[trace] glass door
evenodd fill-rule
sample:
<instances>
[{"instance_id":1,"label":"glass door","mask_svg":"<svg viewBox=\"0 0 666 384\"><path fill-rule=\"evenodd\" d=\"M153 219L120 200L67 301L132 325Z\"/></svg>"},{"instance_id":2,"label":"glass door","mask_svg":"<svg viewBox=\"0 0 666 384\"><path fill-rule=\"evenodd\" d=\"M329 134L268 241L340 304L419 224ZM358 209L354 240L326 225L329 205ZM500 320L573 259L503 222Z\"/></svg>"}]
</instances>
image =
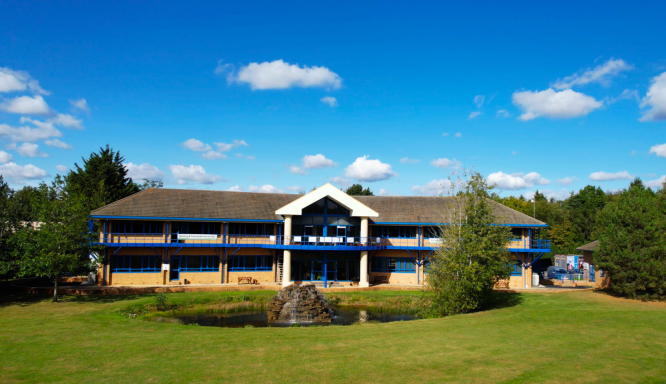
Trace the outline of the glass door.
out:
<instances>
[{"instance_id":1,"label":"glass door","mask_svg":"<svg viewBox=\"0 0 666 384\"><path fill-rule=\"evenodd\" d=\"M326 264L326 277L327 281L337 281L337 262L335 261L327 261Z\"/></svg>"},{"instance_id":2,"label":"glass door","mask_svg":"<svg viewBox=\"0 0 666 384\"><path fill-rule=\"evenodd\" d=\"M172 257L170 261L170 267L169 280L173 281L175 280L179 280L180 259L180 257Z\"/></svg>"},{"instance_id":3,"label":"glass door","mask_svg":"<svg viewBox=\"0 0 666 384\"><path fill-rule=\"evenodd\" d=\"M322 270L322 265L323 265L322 261L317 260L313 260L312 263L312 280L321 280L323 279Z\"/></svg>"}]
</instances>

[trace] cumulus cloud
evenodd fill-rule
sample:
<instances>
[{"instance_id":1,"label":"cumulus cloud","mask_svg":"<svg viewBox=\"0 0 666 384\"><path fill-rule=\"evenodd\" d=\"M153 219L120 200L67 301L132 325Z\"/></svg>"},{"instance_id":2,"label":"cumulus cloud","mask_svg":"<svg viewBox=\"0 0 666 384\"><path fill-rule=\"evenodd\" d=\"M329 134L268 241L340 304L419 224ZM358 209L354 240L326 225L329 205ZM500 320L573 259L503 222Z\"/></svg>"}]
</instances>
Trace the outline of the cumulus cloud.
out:
<instances>
[{"instance_id":1,"label":"cumulus cloud","mask_svg":"<svg viewBox=\"0 0 666 384\"><path fill-rule=\"evenodd\" d=\"M210 160L223 159L227 159L227 156L224 154L219 152L213 151L209 151L201 155L204 158Z\"/></svg>"},{"instance_id":2,"label":"cumulus cloud","mask_svg":"<svg viewBox=\"0 0 666 384\"><path fill-rule=\"evenodd\" d=\"M496 114L496 117L504 118L508 118L510 115L508 111L503 109L499 110L498 110Z\"/></svg>"},{"instance_id":3,"label":"cumulus cloud","mask_svg":"<svg viewBox=\"0 0 666 384\"><path fill-rule=\"evenodd\" d=\"M605 181L626 180L630 180L634 177L626 171L624 171L613 173L609 173L601 171L599 172L595 172L589 175L589 179L593 181Z\"/></svg>"},{"instance_id":4,"label":"cumulus cloud","mask_svg":"<svg viewBox=\"0 0 666 384\"><path fill-rule=\"evenodd\" d=\"M329 96L325 96L320 99L321 102L327 104L331 107L337 107L338 105L337 99L334 97Z\"/></svg>"},{"instance_id":5,"label":"cumulus cloud","mask_svg":"<svg viewBox=\"0 0 666 384\"><path fill-rule=\"evenodd\" d=\"M66 166L62 165L56 165L55 167L57 171L61 172L63 173L68 171L68 168Z\"/></svg>"},{"instance_id":6,"label":"cumulus cloud","mask_svg":"<svg viewBox=\"0 0 666 384\"><path fill-rule=\"evenodd\" d=\"M26 180L32 180L41 179L48 176L47 172L31 164L23 166L17 164L13 162L10 162L5 164L0 165L0 175L2 175L5 180L10 180L16 182L22 183Z\"/></svg>"},{"instance_id":7,"label":"cumulus cloud","mask_svg":"<svg viewBox=\"0 0 666 384\"><path fill-rule=\"evenodd\" d=\"M182 143L181 145L185 148L190 150L200 152L213 150L211 146L193 138L191 138Z\"/></svg>"},{"instance_id":8,"label":"cumulus cloud","mask_svg":"<svg viewBox=\"0 0 666 384\"><path fill-rule=\"evenodd\" d=\"M267 184L266 184L259 187L255 186L250 186L249 189L250 192L265 193L280 193L284 192L274 186Z\"/></svg>"},{"instance_id":9,"label":"cumulus cloud","mask_svg":"<svg viewBox=\"0 0 666 384\"><path fill-rule=\"evenodd\" d=\"M90 113L90 108L85 98L80 98L82 99L74 100L69 100L70 105L71 105L75 108L87 113Z\"/></svg>"},{"instance_id":10,"label":"cumulus cloud","mask_svg":"<svg viewBox=\"0 0 666 384\"><path fill-rule=\"evenodd\" d=\"M468 118L470 119L468 120L471 120L477 117L483 113L476 111L472 111L474 112L471 112Z\"/></svg>"},{"instance_id":11,"label":"cumulus cloud","mask_svg":"<svg viewBox=\"0 0 666 384\"><path fill-rule=\"evenodd\" d=\"M647 187L655 189L659 189L663 187L664 183L666 183L666 175L663 175L659 178L654 180L646 181L645 184Z\"/></svg>"},{"instance_id":12,"label":"cumulus cloud","mask_svg":"<svg viewBox=\"0 0 666 384\"><path fill-rule=\"evenodd\" d=\"M50 115L52 112L41 95L35 95L34 97L28 96L18 96L12 99L6 100L4 103L0 104L0 110L10 113L28 115Z\"/></svg>"},{"instance_id":13,"label":"cumulus cloud","mask_svg":"<svg viewBox=\"0 0 666 384\"><path fill-rule=\"evenodd\" d=\"M307 172L304 168L294 165L290 165L289 168L289 172L293 174L302 175L308 174L307 173Z\"/></svg>"},{"instance_id":14,"label":"cumulus cloud","mask_svg":"<svg viewBox=\"0 0 666 384\"><path fill-rule=\"evenodd\" d=\"M35 126L35 128L24 126L16 128L5 124L0 124L0 138L4 138L14 142L22 141L27 142L34 142L40 140L44 140L53 137L61 137L62 133L54 127L52 123L44 122L24 117L20 119L21 125L27 122Z\"/></svg>"},{"instance_id":15,"label":"cumulus cloud","mask_svg":"<svg viewBox=\"0 0 666 384\"><path fill-rule=\"evenodd\" d=\"M17 71L4 67L0 67L0 92L15 92L29 90L36 94L49 95L51 92L46 91L40 87L38 81L34 79L25 71Z\"/></svg>"},{"instance_id":16,"label":"cumulus cloud","mask_svg":"<svg viewBox=\"0 0 666 384\"><path fill-rule=\"evenodd\" d=\"M564 177L566 178L558 179L556 181L559 185L566 186L570 185L573 183L578 181L579 180L575 177Z\"/></svg>"},{"instance_id":17,"label":"cumulus cloud","mask_svg":"<svg viewBox=\"0 0 666 384\"><path fill-rule=\"evenodd\" d=\"M642 117L638 120L643 121L659 121L666 120L666 71L660 75L653 78L652 83L646 95L641 102L641 108L648 108L643 113Z\"/></svg>"},{"instance_id":18,"label":"cumulus cloud","mask_svg":"<svg viewBox=\"0 0 666 384\"><path fill-rule=\"evenodd\" d=\"M435 167L440 168L447 168L458 169L461 167L461 163L457 160L455 158L452 160L447 159L449 158L439 158L431 161L430 164Z\"/></svg>"},{"instance_id":19,"label":"cumulus cloud","mask_svg":"<svg viewBox=\"0 0 666 384\"><path fill-rule=\"evenodd\" d=\"M607 99L607 103L608 105L612 104L621 100L632 99L633 99L637 101L641 101L640 100L639 92L637 90L633 90L625 89L620 95L616 97L612 97Z\"/></svg>"},{"instance_id":20,"label":"cumulus cloud","mask_svg":"<svg viewBox=\"0 0 666 384\"><path fill-rule=\"evenodd\" d=\"M407 157L400 159L400 163L405 164L415 164L420 162L420 160L418 159L410 159Z\"/></svg>"},{"instance_id":21,"label":"cumulus cloud","mask_svg":"<svg viewBox=\"0 0 666 384\"><path fill-rule=\"evenodd\" d=\"M196 165L185 166L181 165L170 165L169 168L172 173L174 178L178 184L184 184L191 182L205 184L211 184L219 182L223 180L219 175L207 174L205 170L202 166Z\"/></svg>"},{"instance_id":22,"label":"cumulus cloud","mask_svg":"<svg viewBox=\"0 0 666 384\"><path fill-rule=\"evenodd\" d=\"M558 92L552 89L548 89L543 91L531 91L515 92L512 97L514 104L523 110L524 113L520 116L520 120L527 121L541 116L562 119L580 117L588 114L594 110L601 107L603 103L587 95L568 89Z\"/></svg>"},{"instance_id":23,"label":"cumulus cloud","mask_svg":"<svg viewBox=\"0 0 666 384\"><path fill-rule=\"evenodd\" d=\"M252 90L285 89L296 87L306 88L311 87L340 88L342 80L340 76L325 67L314 66L310 67L287 63L282 60L276 60L271 62L251 63L240 68L237 73L231 73L228 77L229 81L248 84Z\"/></svg>"},{"instance_id":24,"label":"cumulus cloud","mask_svg":"<svg viewBox=\"0 0 666 384\"><path fill-rule=\"evenodd\" d=\"M24 143L16 149L19 154L24 157L49 157L46 153L39 151L39 147L38 144L32 143Z\"/></svg>"},{"instance_id":25,"label":"cumulus cloud","mask_svg":"<svg viewBox=\"0 0 666 384\"><path fill-rule=\"evenodd\" d=\"M539 190L539 192L545 196L549 200L552 198L556 200L563 200L567 198L571 195L571 192L565 189L557 191L549 189ZM535 197L535 192L527 192L523 195L526 199L531 200Z\"/></svg>"},{"instance_id":26,"label":"cumulus cloud","mask_svg":"<svg viewBox=\"0 0 666 384\"><path fill-rule=\"evenodd\" d=\"M55 118L49 119L49 122L63 127L81 130L84 129L81 119L77 119L73 116L66 114L58 113Z\"/></svg>"},{"instance_id":27,"label":"cumulus cloud","mask_svg":"<svg viewBox=\"0 0 666 384\"><path fill-rule=\"evenodd\" d=\"M385 180L397 175L397 173L393 172L390 164L383 163L377 159L369 159L369 154L356 159L355 162L348 166L345 170L344 175L349 178L371 182Z\"/></svg>"},{"instance_id":28,"label":"cumulus cloud","mask_svg":"<svg viewBox=\"0 0 666 384\"><path fill-rule=\"evenodd\" d=\"M290 186L285 189L292 192L298 192L302 190L304 190L301 186L295 185L297 186Z\"/></svg>"},{"instance_id":29,"label":"cumulus cloud","mask_svg":"<svg viewBox=\"0 0 666 384\"><path fill-rule=\"evenodd\" d=\"M218 142L214 142L215 146L216 146L218 151L221 152L226 152L231 150L242 146L246 147L250 146L243 140L233 140L232 143Z\"/></svg>"},{"instance_id":30,"label":"cumulus cloud","mask_svg":"<svg viewBox=\"0 0 666 384\"><path fill-rule=\"evenodd\" d=\"M136 164L131 162L123 164L127 171L129 177L135 180L141 180L145 179L152 180L163 180L165 173L155 166L148 163Z\"/></svg>"},{"instance_id":31,"label":"cumulus cloud","mask_svg":"<svg viewBox=\"0 0 666 384\"><path fill-rule=\"evenodd\" d=\"M649 155L654 154L660 157L666 157L666 143L663 144L655 145L650 148Z\"/></svg>"},{"instance_id":32,"label":"cumulus cloud","mask_svg":"<svg viewBox=\"0 0 666 384\"><path fill-rule=\"evenodd\" d=\"M389 192L385 189L381 188L378 193L378 196L388 196L389 194Z\"/></svg>"},{"instance_id":33,"label":"cumulus cloud","mask_svg":"<svg viewBox=\"0 0 666 384\"><path fill-rule=\"evenodd\" d=\"M533 187L535 185L546 185L550 184L550 180L544 178L539 174L535 172L531 172L526 174L521 173L513 174L506 174L500 171L501 172L491 173L487 178L487 180L490 185L496 185L498 188L503 189L515 190Z\"/></svg>"},{"instance_id":34,"label":"cumulus cloud","mask_svg":"<svg viewBox=\"0 0 666 384\"><path fill-rule=\"evenodd\" d=\"M304 168L311 169L318 169L337 166L337 163L336 163L330 159L327 159L324 155L320 154L314 155L305 155L302 160Z\"/></svg>"},{"instance_id":35,"label":"cumulus cloud","mask_svg":"<svg viewBox=\"0 0 666 384\"><path fill-rule=\"evenodd\" d=\"M4 151L0 150L0 164L8 163L9 162L13 160L13 156L10 154Z\"/></svg>"},{"instance_id":36,"label":"cumulus cloud","mask_svg":"<svg viewBox=\"0 0 666 384\"><path fill-rule=\"evenodd\" d=\"M237 185L231 187L227 190L229 191L238 192L242 192L243 190L242 188Z\"/></svg>"},{"instance_id":37,"label":"cumulus cloud","mask_svg":"<svg viewBox=\"0 0 666 384\"><path fill-rule=\"evenodd\" d=\"M50 140L45 140L45 144L52 147L64 149L73 149L73 146L67 143L61 141L57 139L48 139Z\"/></svg>"},{"instance_id":38,"label":"cumulus cloud","mask_svg":"<svg viewBox=\"0 0 666 384\"><path fill-rule=\"evenodd\" d=\"M434 179L422 186L415 185L411 188L414 193L421 195L434 195L436 196L444 194L447 190L451 189L452 185L451 181L447 179L442 179L438 180Z\"/></svg>"},{"instance_id":39,"label":"cumulus cloud","mask_svg":"<svg viewBox=\"0 0 666 384\"><path fill-rule=\"evenodd\" d=\"M330 178L327 180L331 183L345 188L350 186L353 184L352 180L348 179L338 176Z\"/></svg>"},{"instance_id":40,"label":"cumulus cloud","mask_svg":"<svg viewBox=\"0 0 666 384\"><path fill-rule=\"evenodd\" d=\"M633 66L620 59L612 59L592 69L588 69L556 81L552 86L558 90L571 88L575 86L580 86L592 83L599 83L603 85L608 85L612 77L617 76L620 72L633 69Z\"/></svg>"}]
</instances>

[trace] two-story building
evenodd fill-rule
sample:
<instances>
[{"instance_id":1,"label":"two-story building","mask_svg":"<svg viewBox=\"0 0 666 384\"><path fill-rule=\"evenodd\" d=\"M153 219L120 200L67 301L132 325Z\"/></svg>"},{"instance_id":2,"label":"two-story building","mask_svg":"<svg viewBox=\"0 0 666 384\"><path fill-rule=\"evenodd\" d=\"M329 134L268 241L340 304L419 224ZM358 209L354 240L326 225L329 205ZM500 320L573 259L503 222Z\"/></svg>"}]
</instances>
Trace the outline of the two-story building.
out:
<instances>
[{"instance_id":1,"label":"two-story building","mask_svg":"<svg viewBox=\"0 0 666 384\"><path fill-rule=\"evenodd\" d=\"M376 282L404 285L423 285L429 258L440 245L439 230L446 207L445 197L349 196L329 183L305 195L171 189L149 189L120 200L92 212L92 219L100 221L100 243L105 246L103 267L100 271L100 283L108 285L231 284L247 281L287 285L302 282L316 282L325 286L355 286L366 287ZM550 251L549 241L539 238L539 232L546 224L498 203L496 211L512 229L513 237L507 245L516 260L510 283L511 287L531 287L531 265L543 254Z\"/></svg>"}]
</instances>

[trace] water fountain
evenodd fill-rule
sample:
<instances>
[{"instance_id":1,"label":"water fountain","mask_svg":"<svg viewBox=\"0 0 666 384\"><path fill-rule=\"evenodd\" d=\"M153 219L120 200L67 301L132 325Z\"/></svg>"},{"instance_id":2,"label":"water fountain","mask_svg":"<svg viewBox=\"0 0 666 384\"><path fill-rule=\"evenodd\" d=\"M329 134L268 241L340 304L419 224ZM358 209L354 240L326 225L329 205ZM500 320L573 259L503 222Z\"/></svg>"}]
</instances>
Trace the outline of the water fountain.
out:
<instances>
[{"instance_id":1,"label":"water fountain","mask_svg":"<svg viewBox=\"0 0 666 384\"><path fill-rule=\"evenodd\" d=\"M282 289L274 299L268 304L268 322L321 322L330 323L332 318L333 311L317 288L313 285L293 285L293 284Z\"/></svg>"}]
</instances>

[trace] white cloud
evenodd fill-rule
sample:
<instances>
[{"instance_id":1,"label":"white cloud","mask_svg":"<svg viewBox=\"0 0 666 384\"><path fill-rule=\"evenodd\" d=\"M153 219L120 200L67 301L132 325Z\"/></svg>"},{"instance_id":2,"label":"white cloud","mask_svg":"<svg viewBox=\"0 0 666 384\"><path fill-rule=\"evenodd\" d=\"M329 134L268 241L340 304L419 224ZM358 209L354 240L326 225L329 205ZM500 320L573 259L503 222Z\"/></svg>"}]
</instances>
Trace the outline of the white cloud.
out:
<instances>
[{"instance_id":1,"label":"white cloud","mask_svg":"<svg viewBox=\"0 0 666 384\"><path fill-rule=\"evenodd\" d=\"M209 151L203 154L202 153L202 157L209 160L222 159L227 159L227 156L224 154L219 152L213 151Z\"/></svg>"},{"instance_id":2,"label":"white cloud","mask_svg":"<svg viewBox=\"0 0 666 384\"><path fill-rule=\"evenodd\" d=\"M571 195L570 191L564 189L557 191L549 189L539 190L539 192L549 199L553 198L556 200L563 200L567 198ZM531 200L535 196L535 192L529 191L531 192L527 192L523 195L526 199Z\"/></svg>"},{"instance_id":3,"label":"white cloud","mask_svg":"<svg viewBox=\"0 0 666 384\"><path fill-rule=\"evenodd\" d=\"M82 98L78 100L69 100L69 102L74 108L78 109L87 113L90 113L90 108L85 98Z\"/></svg>"},{"instance_id":4,"label":"white cloud","mask_svg":"<svg viewBox=\"0 0 666 384\"><path fill-rule=\"evenodd\" d=\"M152 180L163 180L165 173L157 168L157 167L148 163L136 164L131 162L123 164L127 171L129 177L137 181L145 179Z\"/></svg>"},{"instance_id":5,"label":"white cloud","mask_svg":"<svg viewBox=\"0 0 666 384\"><path fill-rule=\"evenodd\" d=\"M52 147L64 149L73 149L73 146L67 143L61 141L57 139L48 139L50 140L45 140L45 144Z\"/></svg>"},{"instance_id":6,"label":"white cloud","mask_svg":"<svg viewBox=\"0 0 666 384\"><path fill-rule=\"evenodd\" d=\"M434 179L422 186L418 186L416 185L411 188L414 193L422 195L441 195L451 188L452 184L450 180L446 179L442 179L438 180Z\"/></svg>"},{"instance_id":7,"label":"white cloud","mask_svg":"<svg viewBox=\"0 0 666 384\"><path fill-rule=\"evenodd\" d=\"M38 144L30 143L23 143L21 146L16 149L19 154L24 157L48 157L48 154L47 154L43 152L39 151L39 147Z\"/></svg>"},{"instance_id":8,"label":"white cloud","mask_svg":"<svg viewBox=\"0 0 666 384\"><path fill-rule=\"evenodd\" d=\"M49 175L47 172L31 164L23 166L11 162L4 164L0 165L0 173L5 180L11 180L17 182L23 182L24 180L28 180L41 179Z\"/></svg>"},{"instance_id":9,"label":"white cloud","mask_svg":"<svg viewBox=\"0 0 666 384\"><path fill-rule=\"evenodd\" d=\"M479 108L484 105L485 100L485 96L481 95L476 95L474 98L474 104Z\"/></svg>"},{"instance_id":10,"label":"white cloud","mask_svg":"<svg viewBox=\"0 0 666 384\"><path fill-rule=\"evenodd\" d=\"M61 137L62 133L54 127L52 123L35 120L25 117L21 117L20 122L22 124L29 122L37 128L24 127L26 126L15 128L5 124L0 124L0 137L3 137L15 142L19 141L32 142L43 140L53 137Z\"/></svg>"},{"instance_id":11,"label":"white cloud","mask_svg":"<svg viewBox=\"0 0 666 384\"><path fill-rule=\"evenodd\" d=\"M181 144L184 148L194 151L201 152L213 150L211 146L193 138L187 140Z\"/></svg>"},{"instance_id":12,"label":"white cloud","mask_svg":"<svg viewBox=\"0 0 666 384\"><path fill-rule=\"evenodd\" d=\"M438 168L447 168L458 169L461 167L461 163L457 160L455 158L452 160L447 159L449 158L439 158L431 161L430 164L431 165Z\"/></svg>"},{"instance_id":13,"label":"white cloud","mask_svg":"<svg viewBox=\"0 0 666 384\"><path fill-rule=\"evenodd\" d=\"M10 113L29 115L47 115L52 113L46 102L44 101L43 97L39 95L35 95L34 97L26 96L18 96L12 99L6 101L0 105L0 110Z\"/></svg>"},{"instance_id":14,"label":"white cloud","mask_svg":"<svg viewBox=\"0 0 666 384\"><path fill-rule=\"evenodd\" d=\"M654 180L646 181L645 184L647 187L657 189L661 189L666 181L666 175L663 175L659 178Z\"/></svg>"},{"instance_id":15,"label":"white cloud","mask_svg":"<svg viewBox=\"0 0 666 384\"><path fill-rule=\"evenodd\" d=\"M338 105L337 99L334 97L329 96L325 96L320 99L320 101L323 103L327 104L331 107L337 107Z\"/></svg>"},{"instance_id":16,"label":"white cloud","mask_svg":"<svg viewBox=\"0 0 666 384\"><path fill-rule=\"evenodd\" d=\"M302 190L304 190L301 186L297 186L298 185L294 186L290 186L285 189L292 192L298 192Z\"/></svg>"},{"instance_id":17,"label":"white cloud","mask_svg":"<svg viewBox=\"0 0 666 384\"><path fill-rule=\"evenodd\" d=\"M442 134L443 137L448 137L449 135L449 133L447 132L443 133Z\"/></svg>"},{"instance_id":18,"label":"white cloud","mask_svg":"<svg viewBox=\"0 0 666 384\"><path fill-rule=\"evenodd\" d=\"M415 164L420 162L420 160L418 159L410 159L407 157L400 159L400 163L405 164Z\"/></svg>"},{"instance_id":19,"label":"white cloud","mask_svg":"<svg viewBox=\"0 0 666 384\"><path fill-rule=\"evenodd\" d=\"M250 192L265 193L282 193L282 191L274 186L266 184L259 187L254 186L250 186L249 189Z\"/></svg>"},{"instance_id":20,"label":"white cloud","mask_svg":"<svg viewBox=\"0 0 666 384\"><path fill-rule=\"evenodd\" d=\"M49 122L63 127L76 129L80 130L84 129L83 125L81 120L75 118L75 117L68 114L63 114L59 113L55 118L49 119Z\"/></svg>"},{"instance_id":21,"label":"white cloud","mask_svg":"<svg viewBox=\"0 0 666 384\"><path fill-rule=\"evenodd\" d=\"M593 181L604 181L625 180L630 180L634 177L626 171L623 171L614 173L600 172L595 172L589 175L589 179Z\"/></svg>"},{"instance_id":22,"label":"white cloud","mask_svg":"<svg viewBox=\"0 0 666 384\"><path fill-rule=\"evenodd\" d=\"M242 188L237 185L231 187L227 190L229 191L238 192L242 192L243 190Z\"/></svg>"},{"instance_id":23,"label":"white cloud","mask_svg":"<svg viewBox=\"0 0 666 384\"><path fill-rule=\"evenodd\" d=\"M388 196L389 194L389 192L385 189L381 188L378 193L378 196Z\"/></svg>"},{"instance_id":24,"label":"white cloud","mask_svg":"<svg viewBox=\"0 0 666 384\"><path fill-rule=\"evenodd\" d=\"M496 117L504 118L508 118L510 115L508 111L503 109L502 110L498 110L496 114Z\"/></svg>"},{"instance_id":25,"label":"white cloud","mask_svg":"<svg viewBox=\"0 0 666 384\"><path fill-rule=\"evenodd\" d=\"M10 154L4 151L0 150L0 164L2 164L10 162L13 160L13 156Z\"/></svg>"},{"instance_id":26,"label":"white cloud","mask_svg":"<svg viewBox=\"0 0 666 384\"><path fill-rule=\"evenodd\" d=\"M539 174L535 172L531 172L527 174L518 173L516 174L506 174L500 171L501 172L491 173L487 178L487 180L490 185L495 185L501 189L517 190L518 189L530 188L536 185L545 185L550 184L550 180L544 178Z\"/></svg>"},{"instance_id":27,"label":"white cloud","mask_svg":"<svg viewBox=\"0 0 666 384\"><path fill-rule=\"evenodd\" d=\"M592 97L567 89L557 92L552 89L548 89L543 91L531 91L515 92L512 97L513 103L523 110L524 113L520 116L520 120L527 121L542 116L546 117L563 119L568 118L572 118L586 115L596 109L601 107L603 103L596 100Z\"/></svg>"},{"instance_id":28,"label":"white cloud","mask_svg":"<svg viewBox=\"0 0 666 384\"><path fill-rule=\"evenodd\" d=\"M57 171L61 172L63 173L68 171L68 168L66 166L62 165L56 165L55 167Z\"/></svg>"},{"instance_id":29,"label":"white cloud","mask_svg":"<svg viewBox=\"0 0 666 384\"><path fill-rule=\"evenodd\" d=\"M599 83L603 85L608 85L611 77L618 75L620 72L633 69L633 66L620 59L611 59L606 62L592 69L589 69L556 81L552 86L557 89L568 89L576 86L580 86L592 83Z\"/></svg>"},{"instance_id":30,"label":"white cloud","mask_svg":"<svg viewBox=\"0 0 666 384\"><path fill-rule=\"evenodd\" d=\"M352 180L347 179L342 177L337 176L335 177L330 178L327 180L331 183L345 188L350 186L353 184Z\"/></svg>"},{"instance_id":31,"label":"white cloud","mask_svg":"<svg viewBox=\"0 0 666 384\"><path fill-rule=\"evenodd\" d=\"M578 178L574 177L564 177L566 178L558 179L556 181L559 185L566 186L570 185L575 182L579 181Z\"/></svg>"},{"instance_id":32,"label":"white cloud","mask_svg":"<svg viewBox=\"0 0 666 384\"><path fill-rule=\"evenodd\" d=\"M34 79L25 71L17 71L4 67L0 67L0 92L9 92L24 91L28 89L36 94L50 95L50 92L43 90L39 85L38 81Z\"/></svg>"},{"instance_id":33,"label":"white cloud","mask_svg":"<svg viewBox=\"0 0 666 384\"><path fill-rule=\"evenodd\" d=\"M610 98L608 98L607 104L612 104L620 100L633 99L637 101L641 101L640 100L639 92L637 90L633 90L625 89L618 97Z\"/></svg>"},{"instance_id":34,"label":"white cloud","mask_svg":"<svg viewBox=\"0 0 666 384\"><path fill-rule=\"evenodd\" d=\"M189 167L181 165L170 165L169 168L172 173L174 178L178 184L185 184L189 182L192 182L204 184L212 184L223 180L220 176L206 173L204 167L197 165L190 165Z\"/></svg>"},{"instance_id":35,"label":"white cloud","mask_svg":"<svg viewBox=\"0 0 666 384\"><path fill-rule=\"evenodd\" d=\"M306 173L308 172L304 169L298 166L294 165L290 165L289 168L289 172L293 174L302 175L308 174Z\"/></svg>"},{"instance_id":36,"label":"white cloud","mask_svg":"<svg viewBox=\"0 0 666 384\"><path fill-rule=\"evenodd\" d=\"M340 88L342 79L335 73L324 67L313 66L311 67L287 63L282 60L276 60L271 62L251 63L246 66L241 67L236 74L230 74L228 78L231 81L249 84L252 90L282 89L286 89L294 87L303 87L301 88L315 87Z\"/></svg>"},{"instance_id":37,"label":"white cloud","mask_svg":"<svg viewBox=\"0 0 666 384\"><path fill-rule=\"evenodd\" d=\"M214 143L217 148L219 152L226 152L232 150L233 148L237 148L243 146L248 147L249 145L243 140L233 140L232 143L218 142L214 142Z\"/></svg>"},{"instance_id":38,"label":"white cloud","mask_svg":"<svg viewBox=\"0 0 666 384\"><path fill-rule=\"evenodd\" d=\"M462 137L462 133L458 132L456 134L455 132L455 136L456 138L460 138Z\"/></svg>"},{"instance_id":39,"label":"white cloud","mask_svg":"<svg viewBox=\"0 0 666 384\"><path fill-rule=\"evenodd\" d=\"M379 159L368 160L369 154L356 159L355 162L348 166L345 170L345 176L349 178L358 179L356 180L372 182L389 179L390 177L397 176L397 173L393 172L390 164L382 163Z\"/></svg>"},{"instance_id":40,"label":"white cloud","mask_svg":"<svg viewBox=\"0 0 666 384\"><path fill-rule=\"evenodd\" d=\"M643 112L642 117L638 120L643 121L657 121L666 120L666 71L660 75L653 78L652 83L646 95L641 102L641 108L650 108Z\"/></svg>"},{"instance_id":41,"label":"white cloud","mask_svg":"<svg viewBox=\"0 0 666 384\"><path fill-rule=\"evenodd\" d=\"M482 114L482 112L474 111L475 112L471 112L468 118L470 119L468 120L471 120L477 117Z\"/></svg>"},{"instance_id":42,"label":"white cloud","mask_svg":"<svg viewBox=\"0 0 666 384\"><path fill-rule=\"evenodd\" d=\"M336 163L330 159L327 159L323 154L318 154L316 155L305 155L302 160L303 162L303 167L309 169L318 169L337 166L337 163Z\"/></svg>"},{"instance_id":43,"label":"white cloud","mask_svg":"<svg viewBox=\"0 0 666 384\"><path fill-rule=\"evenodd\" d=\"M663 144L655 145L650 148L649 155L654 154L660 157L666 157L666 143Z\"/></svg>"}]
</instances>

